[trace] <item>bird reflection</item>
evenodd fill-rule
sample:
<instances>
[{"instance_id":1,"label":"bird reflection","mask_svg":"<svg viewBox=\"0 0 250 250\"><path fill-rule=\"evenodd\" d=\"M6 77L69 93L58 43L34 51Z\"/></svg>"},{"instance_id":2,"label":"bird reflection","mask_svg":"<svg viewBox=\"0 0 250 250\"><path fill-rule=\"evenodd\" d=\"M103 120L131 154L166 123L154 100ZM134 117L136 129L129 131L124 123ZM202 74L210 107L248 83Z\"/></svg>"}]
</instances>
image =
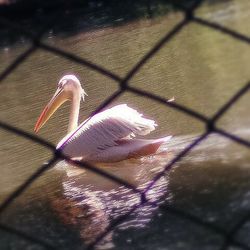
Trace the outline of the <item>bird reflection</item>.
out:
<instances>
[{"instance_id":1,"label":"bird reflection","mask_svg":"<svg viewBox=\"0 0 250 250\"><path fill-rule=\"evenodd\" d=\"M55 198L51 199L51 205L62 222L79 231L80 236L86 245L93 243L99 235L104 232L113 220L129 212L134 206L140 202L140 196L133 191L104 177L84 169L71 165L68 162L62 161L56 165L55 170L63 172L62 187L62 192ZM143 190L156 174L162 171L167 162L171 157L171 153L162 149L159 154L152 156L134 160L124 161L118 163L102 164L96 166L101 167L103 170L123 179L137 187L139 189ZM153 187L148 194L150 201L156 202L156 206L148 205L147 204L137 209L122 223L117 228L123 230L130 228L140 228L145 227L152 218L157 209L157 200L164 198L165 201L169 196L167 191L168 181L167 177L163 176ZM111 231L96 245L96 249L109 249L114 247L113 240L113 232Z\"/></svg>"}]
</instances>

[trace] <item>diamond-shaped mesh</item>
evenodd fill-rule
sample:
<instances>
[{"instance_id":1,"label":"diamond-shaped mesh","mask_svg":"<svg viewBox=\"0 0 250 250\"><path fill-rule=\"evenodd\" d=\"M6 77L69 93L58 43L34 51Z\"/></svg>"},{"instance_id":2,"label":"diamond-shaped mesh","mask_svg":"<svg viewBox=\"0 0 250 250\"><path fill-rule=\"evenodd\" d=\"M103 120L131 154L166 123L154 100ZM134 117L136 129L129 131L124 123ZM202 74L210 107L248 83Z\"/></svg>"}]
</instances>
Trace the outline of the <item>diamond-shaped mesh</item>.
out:
<instances>
[{"instance_id":1,"label":"diamond-shaped mesh","mask_svg":"<svg viewBox=\"0 0 250 250\"><path fill-rule=\"evenodd\" d=\"M182 11L185 17L178 23L147 52L140 61L127 72L126 76L122 78L106 69L75 55L53 46L43 43L42 39L43 29L39 34L35 36L16 23L0 17L0 23L6 27L11 31L16 31L31 39L32 43L30 47L15 59L13 63L6 68L0 75L0 83L8 76L21 64L39 48L45 51L70 60L99 73L117 82L119 89L106 99L93 113L97 113L124 93L129 92L149 98L170 108L183 113L202 122L206 128L205 132L187 146L166 165L163 171L159 172L143 190L139 190L134 186L124 180L102 170L90 164L71 160L60 152L56 150L54 145L39 137L10 124L0 121L0 125L1 129L12 133L37 143L53 152L53 157L47 163L43 165L12 193L0 204L0 214L8 208L16 198L20 196L31 184L45 172L51 168L58 159L66 159L82 168L87 169L105 177L126 187L138 194L140 202L134 205L129 212L113 220L103 233L100 234L87 248L92 249L107 235L118 225L122 223L137 209L147 205L155 205L157 201L151 201L147 196L152 188L166 172L170 170L175 164L185 156L194 148L208 137L212 133L225 137L248 148L250 147L250 142L218 127L217 122L238 100L250 90L250 83L248 82L221 107L214 116L209 118L177 102L170 102L164 98L141 89L128 85L131 78L166 44L185 28L188 24L193 23L206 27L237 40L248 45L250 44L250 37L246 36L219 24L196 16L195 12L199 7L203 1L194 1L191 7L174 4L176 8ZM229 232L209 222L206 222L201 219L180 210L170 207L160 205L160 209L163 209L190 222L205 228L223 237L224 241L219 249L229 249L231 245L244 249L249 249L249 247L235 238L235 236L250 218L250 213L240 219L236 225ZM0 229L19 236L26 240L39 244L46 249L56 249L44 240L29 235L21 231L2 224L0 224Z\"/></svg>"}]
</instances>

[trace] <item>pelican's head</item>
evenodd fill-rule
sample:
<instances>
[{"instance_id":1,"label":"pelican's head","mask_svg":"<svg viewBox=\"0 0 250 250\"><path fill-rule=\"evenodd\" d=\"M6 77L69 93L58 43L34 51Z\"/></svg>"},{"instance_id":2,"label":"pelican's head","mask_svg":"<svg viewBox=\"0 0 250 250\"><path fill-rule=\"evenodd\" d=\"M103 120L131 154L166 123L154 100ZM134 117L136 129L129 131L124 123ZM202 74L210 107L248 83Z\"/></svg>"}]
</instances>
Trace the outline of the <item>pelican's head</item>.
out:
<instances>
[{"instance_id":1,"label":"pelican's head","mask_svg":"<svg viewBox=\"0 0 250 250\"><path fill-rule=\"evenodd\" d=\"M82 87L80 82L78 78L74 75L64 75L59 81L57 85L57 89L55 93L40 115L34 129L35 133L36 132L44 125L53 114L62 104L68 100L72 100L75 98L79 100L80 102L80 99L84 100L85 95L87 95L83 88Z\"/></svg>"}]
</instances>

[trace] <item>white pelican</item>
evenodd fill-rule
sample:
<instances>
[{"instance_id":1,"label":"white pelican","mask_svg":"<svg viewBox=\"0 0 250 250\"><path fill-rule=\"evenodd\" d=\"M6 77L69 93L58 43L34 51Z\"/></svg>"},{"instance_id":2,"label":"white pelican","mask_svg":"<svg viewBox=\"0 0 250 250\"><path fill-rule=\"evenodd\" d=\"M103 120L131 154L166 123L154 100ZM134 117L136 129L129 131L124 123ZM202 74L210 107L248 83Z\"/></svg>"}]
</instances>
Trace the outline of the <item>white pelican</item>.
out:
<instances>
[{"instance_id":1,"label":"white pelican","mask_svg":"<svg viewBox=\"0 0 250 250\"><path fill-rule=\"evenodd\" d=\"M144 118L140 113L124 104L118 105L103 111L87 119L78 126L78 120L81 98L83 101L86 94L81 85L77 77L73 75L65 75L59 81L57 90L52 98L46 106L40 116L33 131L37 132L47 121L52 115L65 101L69 100L72 102L70 110L68 133L57 145L57 149L61 150L64 154L71 158L80 158L85 161L92 162L112 162L124 160L130 158L135 158L153 154L157 151L161 144L169 140L172 136L156 139L139 139L133 138L137 135L145 135L154 130L157 125L154 120Z\"/></svg>"}]
</instances>

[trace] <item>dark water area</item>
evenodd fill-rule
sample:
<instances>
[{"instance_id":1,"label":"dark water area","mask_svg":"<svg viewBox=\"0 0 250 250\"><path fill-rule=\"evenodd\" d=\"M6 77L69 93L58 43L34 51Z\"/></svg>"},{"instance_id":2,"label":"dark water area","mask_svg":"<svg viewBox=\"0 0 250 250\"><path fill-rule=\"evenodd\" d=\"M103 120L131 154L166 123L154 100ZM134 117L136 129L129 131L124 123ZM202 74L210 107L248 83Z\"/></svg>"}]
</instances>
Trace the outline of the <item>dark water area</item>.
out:
<instances>
[{"instance_id":1,"label":"dark water area","mask_svg":"<svg viewBox=\"0 0 250 250\"><path fill-rule=\"evenodd\" d=\"M187 9L197 4L197 5L202 1L196 0L181 1L161 0L152 1L148 0L126 1L125 5L123 1L108 0L110 1L92 0L87 0L83 1L79 0L67 1L60 0L52 1L22 0L14 1L8 0L0 6L0 15L2 18L0 34L0 46L8 46L13 45L19 42L26 42L33 38L38 38L42 34L46 35L51 34L64 37L79 33L106 27L121 25L133 21L143 19L150 19L162 16L172 12L176 12L180 10ZM209 1L209 4L216 4L219 2L231 1L229 0L221 0L219 1Z\"/></svg>"},{"instance_id":2,"label":"dark water area","mask_svg":"<svg viewBox=\"0 0 250 250\"><path fill-rule=\"evenodd\" d=\"M30 1L24 0L2 6L0 6L0 12L1 16L13 22L17 22L22 28L28 30L35 38L41 31L46 34L49 33L53 33L54 35L67 36L85 31L89 31L94 29L123 24L130 21L142 18L153 18L153 16L163 15L174 9L170 1L127 1L126 3L118 1L34 1ZM23 39L27 39L20 30L15 30L15 32L8 33L8 30L3 25L1 33L3 34L0 40L2 46L15 43Z\"/></svg>"}]
</instances>

